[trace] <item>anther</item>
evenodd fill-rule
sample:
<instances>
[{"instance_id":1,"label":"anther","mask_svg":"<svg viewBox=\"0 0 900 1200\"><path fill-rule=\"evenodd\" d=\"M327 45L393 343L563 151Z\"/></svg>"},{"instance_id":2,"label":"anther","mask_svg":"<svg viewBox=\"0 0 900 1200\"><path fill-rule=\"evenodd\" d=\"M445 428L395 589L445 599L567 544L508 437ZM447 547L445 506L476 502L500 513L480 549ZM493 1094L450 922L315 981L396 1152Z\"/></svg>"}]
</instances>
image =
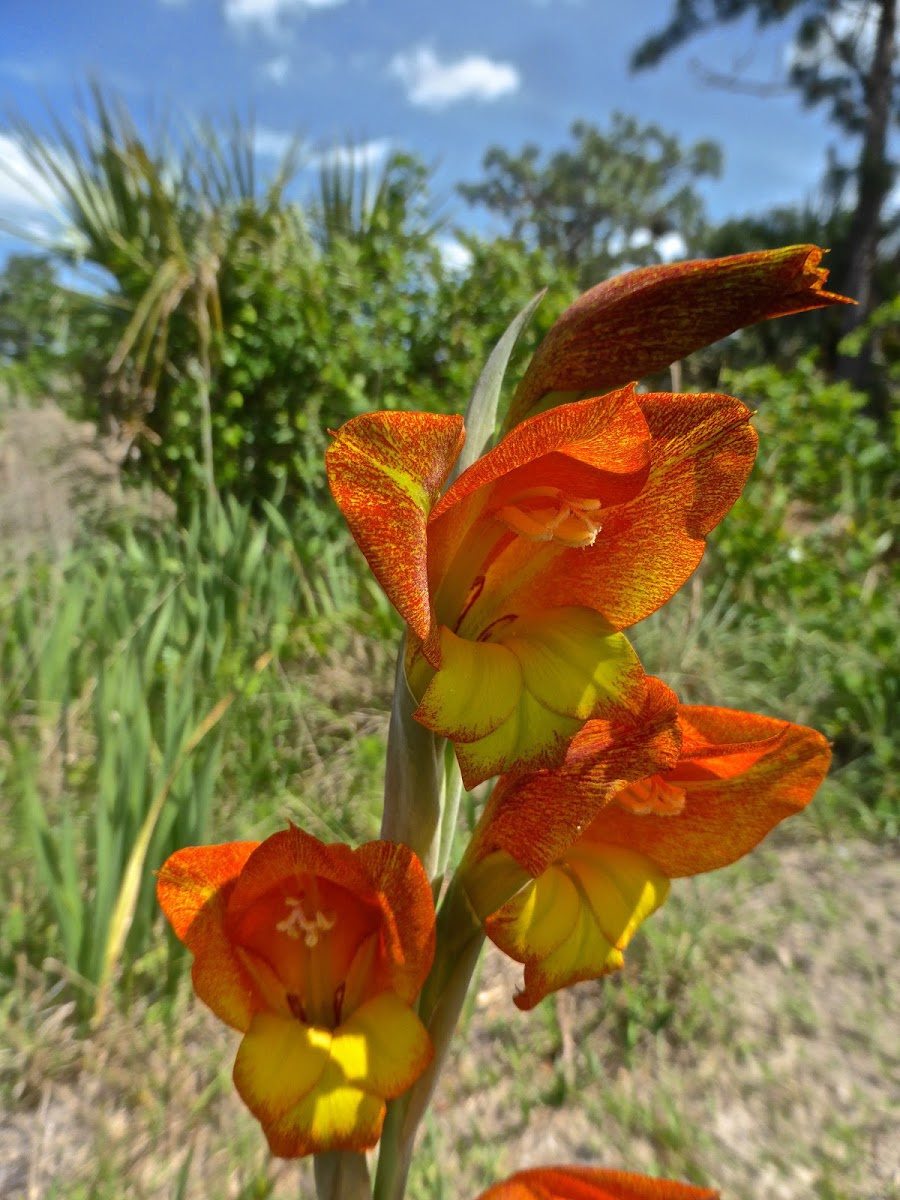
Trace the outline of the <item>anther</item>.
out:
<instances>
[{"instance_id":1,"label":"anther","mask_svg":"<svg viewBox=\"0 0 900 1200\"><path fill-rule=\"evenodd\" d=\"M307 1024L307 1018L305 1009L301 1001L300 997L292 993L287 993L286 997L289 1008L294 1018Z\"/></svg>"},{"instance_id":2,"label":"anther","mask_svg":"<svg viewBox=\"0 0 900 1200\"><path fill-rule=\"evenodd\" d=\"M556 542L568 547L586 547L592 545L601 527L598 515L602 505L598 499L569 496L553 487L539 487L522 492L514 501L497 511L496 518L518 535L528 540L538 542Z\"/></svg>"},{"instance_id":3,"label":"anther","mask_svg":"<svg viewBox=\"0 0 900 1200\"><path fill-rule=\"evenodd\" d=\"M333 1003L333 1007L335 1026L339 1025L341 1021L341 1017L342 1007L345 995L346 987L345 982L341 982L334 992Z\"/></svg>"},{"instance_id":4,"label":"anther","mask_svg":"<svg viewBox=\"0 0 900 1200\"><path fill-rule=\"evenodd\" d=\"M615 802L621 807L637 815L676 816L684 810L686 794L683 788L670 784L658 774L631 784L615 796Z\"/></svg>"},{"instance_id":5,"label":"anther","mask_svg":"<svg viewBox=\"0 0 900 1200\"><path fill-rule=\"evenodd\" d=\"M317 910L312 918L308 918L304 912L300 900L293 897L287 897L285 902L289 910L287 917L276 924L276 929L292 939L298 939L302 934L307 948L314 948L318 943L321 933L329 931L335 926L336 918L334 914L327 914Z\"/></svg>"}]
</instances>

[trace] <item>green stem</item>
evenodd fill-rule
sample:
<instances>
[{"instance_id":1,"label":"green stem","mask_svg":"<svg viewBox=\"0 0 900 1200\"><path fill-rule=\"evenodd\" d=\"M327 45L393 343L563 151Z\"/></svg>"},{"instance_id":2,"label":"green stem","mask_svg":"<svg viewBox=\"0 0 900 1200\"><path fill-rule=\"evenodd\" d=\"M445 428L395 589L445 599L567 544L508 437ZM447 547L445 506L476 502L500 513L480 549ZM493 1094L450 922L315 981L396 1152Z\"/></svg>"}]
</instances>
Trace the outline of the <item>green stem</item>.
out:
<instances>
[{"instance_id":1,"label":"green stem","mask_svg":"<svg viewBox=\"0 0 900 1200\"><path fill-rule=\"evenodd\" d=\"M463 788L461 776L456 760L453 744L449 741L444 743L445 781L444 801L441 822L438 867L438 875L441 879L447 871L454 843Z\"/></svg>"},{"instance_id":2,"label":"green stem","mask_svg":"<svg viewBox=\"0 0 900 1200\"><path fill-rule=\"evenodd\" d=\"M394 696L388 735L385 772L385 794L381 833L383 839L405 844L417 854L431 880L438 872L446 779L444 759L444 739L432 733L413 719L412 714L417 705L407 683L404 665L404 648L401 644L398 660Z\"/></svg>"},{"instance_id":3,"label":"green stem","mask_svg":"<svg viewBox=\"0 0 900 1200\"><path fill-rule=\"evenodd\" d=\"M372 1193L365 1154L349 1152L331 1152L314 1155L314 1166L316 1189L318 1200L371 1200Z\"/></svg>"},{"instance_id":4,"label":"green stem","mask_svg":"<svg viewBox=\"0 0 900 1200\"><path fill-rule=\"evenodd\" d=\"M453 1034L457 1026L484 941L484 932L456 878L451 883L438 917L436 960L420 998L420 1016L429 1031L435 1054L429 1067L412 1089L389 1105L382 1136L374 1190L374 1200L399 1200L403 1197L410 1167L416 1134L447 1058Z\"/></svg>"}]
</instances>

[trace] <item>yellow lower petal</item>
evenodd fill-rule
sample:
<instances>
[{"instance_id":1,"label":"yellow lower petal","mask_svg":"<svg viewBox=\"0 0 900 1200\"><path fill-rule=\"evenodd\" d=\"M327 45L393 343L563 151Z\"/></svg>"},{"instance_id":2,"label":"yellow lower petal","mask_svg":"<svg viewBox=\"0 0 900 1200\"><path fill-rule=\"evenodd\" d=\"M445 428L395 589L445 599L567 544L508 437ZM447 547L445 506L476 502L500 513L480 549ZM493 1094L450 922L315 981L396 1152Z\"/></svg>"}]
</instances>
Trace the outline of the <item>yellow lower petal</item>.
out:
<instances>
[{"instance_id":1,"label":"yellow lower petal","mask_svg":"<svg viewBox=\"0 0 900 1200\"><path fill-rule=\"evenodd\" d=\"M525 965L525 989L515 998L518 1007L531 1008L549 993L581 980L599 977L622 967L622 954L639 925L666 900L670 883L652 861L629 850L581 841L485 922L488 935L502 950Z\"/></svg>"},{"instance_id":2,"label":"yellow lower petal","mask_svg":"<svg viewBox=\"0 0 900 1200\"><path fill-rule=\"evenodd\" d=\"M433 1055L433 1049L426 1029L414 1012L394 992L383 992L362 1005L334 1033L331 1049L332 1060L348 1083L360 1084L366 1091L391 1100L408 1089L427 1067Z\"/></svg>"},{"instance_id":3,"label":"yellow lower petal","mask_svg":"<svg viewBox=\"0 0 900 1200\"><path fill-rule=\"evenodd\" d=\"M530 884L532 877L506 851L500 850L491 853L475 862L468 854L458 872L469 902L479 920L483 922L505 904L526 885Z\"/></svg>"},{"instance_id":4,"label":"yellow lower petal","mask_svg":"<svg viewBox=\"0 0 900 1200\"><path fill-rule=\"evenodd\" d=\"M427 1031L412 1010L393 992L384 992L365 1003L334 1031L306 1025L301 1021L265 1013L256 1015L240 1046L234 1068L234 1082L241 1097L262 1125L274 1154L290 1157L339 1149L362 1150L374 1145L380 1135L386 1100L400 1095L419 1077L431 1061L433 1050Z\"/></svg>"},{"instance_id":5,"label":"yellow lower petal","mask_svg":"<svg viewBox=\"0 0 900 1200\"><path fill-rule=\"evenodd\" d=\"M344 1081L340 1067L330 1062L316 1089L280 1118L263 1126L272 1153L284 1157L293 1157L339 1150L363 1151L374 1146L380 1136L386 1108L384 1100Z\"/></svg>"},{"instance_id":6,"label":"yellow lower petal","mask_svg":"<svg viewBox=\"0 0 900 1200\"><path fill-rule=\"evenodd\" d=\"M470 641L442 628L440 638L442 665L428 680L417 678L415 666L409 680L415 692L425 686L415 717L426 727L454 741L466 787L504 772L553 768L562 762L568 745L587 720L639 709L646 688L640 663L624 635L614 631L600 615L587 608L563 607L497 621L493 630L494 641Z\"/></svg>"},{"instance_id":7,"label":"yellow lower petal","mask_svg":"<svg viewBox=\"0 0 900 1200\"><path fill-rule=\"evenodd\" d=\"M496 730L474 742L456 743L455 750L465 787L470 789L486 779L513 771L551 769L562 764L569 745L584 723L579 719L562 716L547 709L527 691L523 690L515 710Z\"/></svg>"},{"instance_id":8,"label":"yellow lower petal","mask_svg":"<svg viewBox=\"0 0 900 1200\"><path fill-rule=\"evenodd\" d=\"M538 612L518 619L503 643L514 652L521 665L526 688L542 706L553 712L583 721L599 718L611 707L636 710L638 699L643 700L643 690L635 687L644 677L637 656L624 635L615 631L600 614L584 607L566 607Z\"/></svg>"},{"instance_id":9,"label":"yellow lower petal","mask_svg":"<svg viewBox=\"0 0 900 1200\"><path fill-rule=\"evenodd\" d=\"M461 638L442 627L440 635L441 668L434 674L422 658L416 659L409 673L409 683L415 694L419 696L426 670L430 677L414 717L428 728L455 741L470 742L484 737L503 723L516 708L523 689L521 668L514 654L503 645Z\"/></svg>"},{"instance_id":10,"label":"yellow lower petal","mask_svg":"<svg viewBox=\"0 0 900 1200\"><path fill-rule=\"evenodd\" d=\"M251 1024L240 1045L234 1066L233 1077L238 1093L253 1113L264 1125L282 1116L318 1084L329 1061L332 1038L330 1031L307 1025L291 1017L278 1016L271 1013L258 1013L253 1018Z\"/></svg>"}]
</instances>

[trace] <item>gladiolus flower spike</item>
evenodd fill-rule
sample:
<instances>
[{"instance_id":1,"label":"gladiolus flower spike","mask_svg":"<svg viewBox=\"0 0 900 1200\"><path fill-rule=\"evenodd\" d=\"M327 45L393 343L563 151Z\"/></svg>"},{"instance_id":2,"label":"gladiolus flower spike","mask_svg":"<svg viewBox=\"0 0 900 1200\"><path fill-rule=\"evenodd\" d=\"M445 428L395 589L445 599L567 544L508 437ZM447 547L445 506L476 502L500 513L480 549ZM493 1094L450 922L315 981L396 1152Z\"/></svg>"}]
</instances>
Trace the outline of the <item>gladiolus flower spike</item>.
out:
<instances>
[{"instance_id":1,"label":"gladiolus flower spike","mask_svg":"<svg viewBox=\"0 0 900 1200\"><path fill-rule=\"evenodd\" d=\"M398 412L371 413L355 418L338 430L326 458L332 492L375 575L408 626L406 672L418 706L414 717L437 734L453 740L466 787L508 771L553 768L563 761L570 741L587 720L627 720L642 708L647 686L638 660L621 631L667 602L699 564L707 535L737 499L754 459L757 439L744 404L723 395L638 395L629 387L602 397L560 406L524 421L465 472L438 498L460 449L463 433L459 417Z\"/></svg>"},{"instance_id":2,"label":"gladiolus flower spike","mask_svg":"<svg viewBox=\"0 0 900 1200\"><path fill-rule=\"evenodd\" d=\"M430 883L417 858L405 846L375 841L353 850L343 845L326 845L292 826L260 843L244 842L184 849L169 857L158 876L158 899L177 936L194 955L192 978L196 993L218 1017L244 1034L233 1070L238 1093L262 1125L273 1154L291 1157L337 1150L362 1151L374 1145L380 1136L387 1101L401 1095L422 1074L433 1056L430 1038L411 1007L430 969L434 953L435 921Z\"/></svg>"},{"instance_id":3,"label":"gladiolus flower spike","mask_svg":"<svg viewBox=\"0 0 900 1200\"><path fill-rule=\"evenodd\" d=\"M558 771L505 777L498 783L476 831L463 868L470 899L495 945L524 966L524 990L514 998L519 1008L529 1009L551 992L580 980L596 978L622 967L624 951L639 925L666 900L671 879L708 872L732 863L752 850L780 821L803 810L826 775L831 755L825 738L812 729L767 717L720 708L682 706L677 716L682 745L674 765L615 790L609 787L610 768L602 753L590 764L593 730L589 722L571 744L567 766ZM496 888L501 881L511 899L496 907Z\"/></svg>"}]
</instances>

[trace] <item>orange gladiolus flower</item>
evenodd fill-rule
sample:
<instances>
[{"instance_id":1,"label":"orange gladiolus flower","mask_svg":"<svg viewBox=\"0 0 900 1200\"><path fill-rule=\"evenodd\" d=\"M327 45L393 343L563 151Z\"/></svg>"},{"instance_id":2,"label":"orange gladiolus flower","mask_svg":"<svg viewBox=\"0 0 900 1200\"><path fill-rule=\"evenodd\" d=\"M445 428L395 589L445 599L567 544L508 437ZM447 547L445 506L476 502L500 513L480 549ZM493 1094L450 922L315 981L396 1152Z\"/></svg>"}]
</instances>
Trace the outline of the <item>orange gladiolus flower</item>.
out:
<instances>
[{"instance_id":1,"label":"orange gladiolus flower","mask_svg":"<svg viewBox=\"0 0 900 1200\"><path fill-rule=\"evenodd\" d=\"M668 1180L658 1179L620 1171L572 1166L558 1166L531 1169L519 1172L483 1192L476 1200L718 1200L719 1195L717 1191Z\"/></svg>"},{"instance_id":2,"label":"orange gladiolus flower","mask_svg":"<svg viewBox=\"0 0 900 1200\"><path fill-rule=\"evenodd\" d=\"M590 756L591 725L574 740L564 769L501 779L476 832L465 884L473 906L485 922L486 933L503 951L524 965L524 990L514 998L519 1008L530 1009L549 993L581 980L600 977L622 967L624 951L639 925L666 900L670 879L707 872L732 863L753 849L778 822L806 807L827 772L831 754L824 738L812 729L763 716L718 708L681 706L678 719L682 747L674 765L611 793L608 767L603 757L573 773L580 751ZM493 902L502 886L513 897L497 908ZM547 832L537 833L542 818Z\"/></svg>"},{"instance_id":3,"label":"orange gladiolus flower","mask_svg":"<svg viewBox=\"0 0 900 1200\"><path fill-rule=\"evenodd\" d=\"M598 398L559 406L522 422L438 497L463 443L461 418L401 412L366 413L341 427L327 453L328 476L336 500L377 578L408 626L407 677L418 704L416 720L454 743L466 786L507 771L558 766L577 731L589 720L627 720L644 704L646 684L639 662L620 631L655 611L678 590L700 561L707 536L739 496L756 451L749 410L735 398L717 395L637 395L631 386Z\"/></svg>"},{"instance_id":4,"label":"orange gladiolus flower","mask_svg":"<svg viewBox=\"0 0 900 1200\"><path fill-rule=\"evenodd\" d=\"M183 849L169 858L158 875L158 899L177 936L194 955L192 978L196 993L221 1019L244 1034L233 1070L238 1092L262 1125L273 1154L290 1157L335 1150L365 1150L380 1137L386 1102L406 1091L425 1069L433 1056L429 1036L411 1007L430 969L434 952L434 911L430 884L418 859L405 846L375 841L353 850L343 845L327 845L293 827L265 840Z\"/></svg>"},{"instance_id":5,"label":"orange gladiolus flower","mask_svg":"<svg viewBox=\"0 0 900 1200\"><path fill-rule=\"evenodd\" d=\"M518 388L507 418L507 427L559 401L604 392L657 371L695 351L755 322L854 300L823 290L829 271L819 266L823 251L809 244L720 258L663 264L634 270L601 283L588 291L563 313L538 348Z\"/></svg>"}]
</instances>

